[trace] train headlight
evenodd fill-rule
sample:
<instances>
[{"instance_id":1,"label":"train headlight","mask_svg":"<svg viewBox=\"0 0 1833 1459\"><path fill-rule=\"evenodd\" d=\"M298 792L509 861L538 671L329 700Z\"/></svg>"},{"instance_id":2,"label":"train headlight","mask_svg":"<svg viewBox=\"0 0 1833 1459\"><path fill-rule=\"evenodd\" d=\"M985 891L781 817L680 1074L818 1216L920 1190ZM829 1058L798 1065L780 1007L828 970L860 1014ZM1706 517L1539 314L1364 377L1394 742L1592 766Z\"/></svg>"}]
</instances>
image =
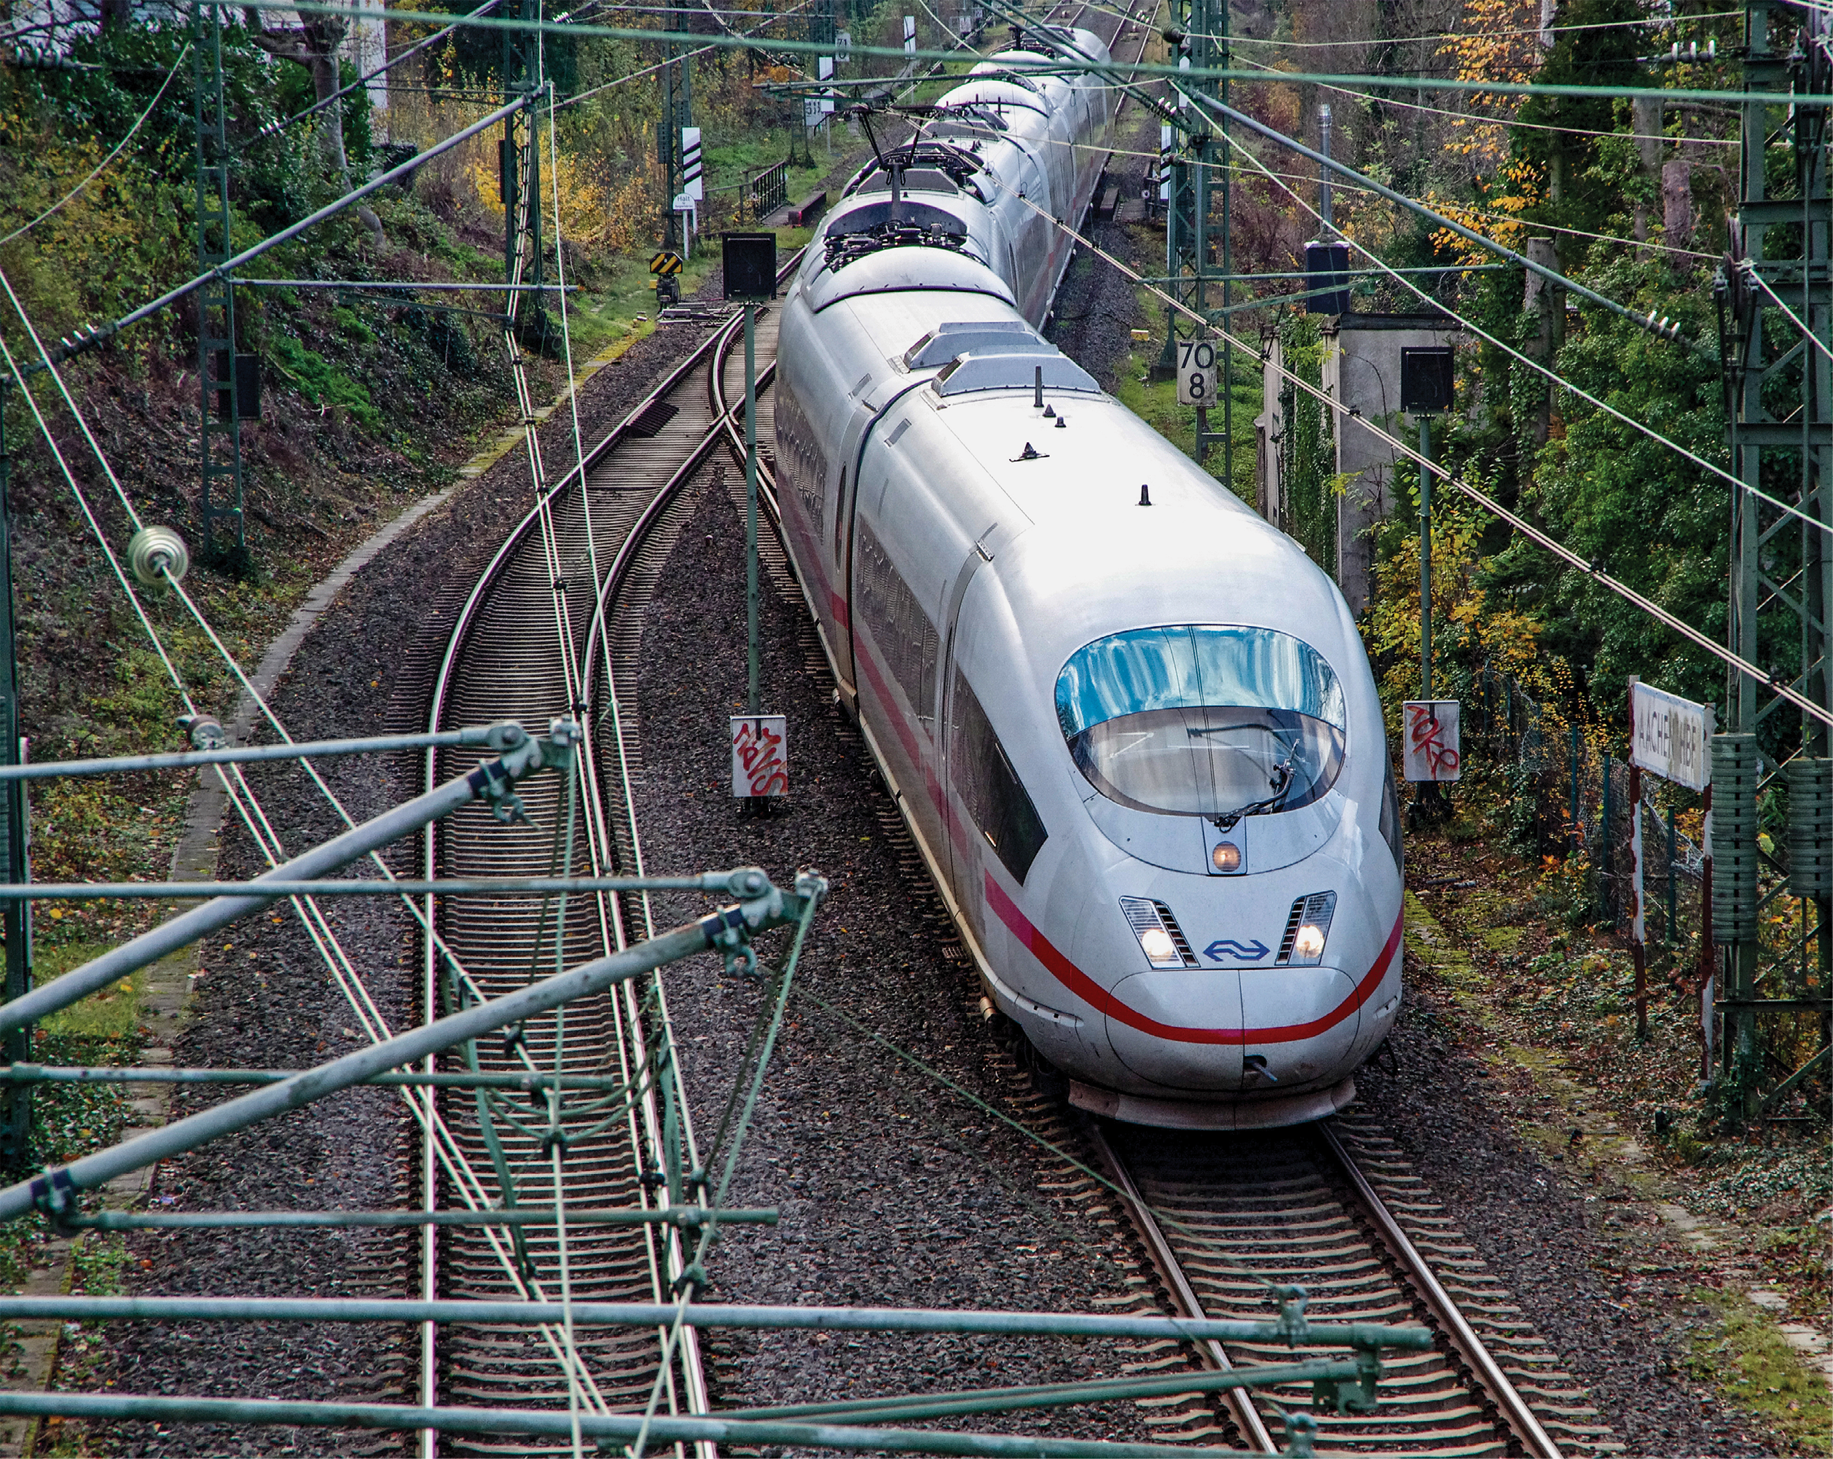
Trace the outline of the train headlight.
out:
<instances>
[{"instance_id":1,"label":"train headlight","mask_svg":"<svg viewBox=\"0 0 1833 1459\"><path fill-rule=\"evenodd\" d=\"M1211 853L1212 864L1217 872L1224 874L1234 873L1240 869L1242 861L1241 849L1232 842L1217 842Z\"/></svg>"},{"instance_id":2,"label":"train headlight","mask_svg":"<svg viewBox=\"0 0 1833 1459\"><path fill-rule=\"evenodd\" d=\"M1120 901L1124 913L1150 966L1155 969L1180 968L1197 965L1196 958L1188 950L1188 943L1167 905L1149 898L1123 897Z\"/></svg>"},{"instance_id":3,"label":"train headlight","mask_svg":"<svg viewBox=\"0 0 1833 1459\"><path fill-rule=\"evenodd\" d=\"M1333 890L1301 897L1293 903L1277 960L1278 965L1315 966L1321 962L1334 914L1337 896Z\"/></svg>"}]
</instances>

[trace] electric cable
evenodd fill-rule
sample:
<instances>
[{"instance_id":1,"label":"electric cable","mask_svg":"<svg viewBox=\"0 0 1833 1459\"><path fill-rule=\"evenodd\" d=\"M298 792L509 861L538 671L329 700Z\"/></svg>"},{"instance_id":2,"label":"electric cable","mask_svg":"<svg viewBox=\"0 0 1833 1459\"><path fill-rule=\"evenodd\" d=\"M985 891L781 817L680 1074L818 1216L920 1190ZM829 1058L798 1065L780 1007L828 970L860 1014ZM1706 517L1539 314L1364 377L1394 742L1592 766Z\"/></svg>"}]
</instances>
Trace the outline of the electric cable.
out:
<instances>
[{"instance_id":1,"label":"electric cable","mask_svg":"<svg viewBox=\"0 0 1833 1459\"><path fill-rule=\"evenodd\" d=\"M4 339L0 334L0 354L21 385L39 426L101 547L175 685L188 712L196 714L195 703L138 598L28 388ZM387 1025L314 898L290 898L309 935L360 1021L387 1037ZM120 484L50 354L37 333L4 272L0 270L0 282L98 461L137 530L142 521ZM222 778L226 792L271 867L284 852L240 767L234 766ZM246 691L284 741L292 742L289 734L203 614L167 567L162 573ZM466 1187L454 1160L469 1174L469 1161L439 1117L430 1091L426 1091L427 1115L442 1134L444 1144L438 1156L461 1189ZM298 761L348 826L354 821L308 759ZM518 1284L514 1261L493 1232L483 1233ZM414 1097L421 1092L403 1089L417 1121L424 1123ZM378 852L370 858L391 881L395 876ZM473 1172L470 1177L482 1207L490 1203ZM419 912L411 898L402 897L411 914ZM542 1328L551 1345L556 1344L549 1327ZM565 1365L569 1359L557 1348L556 1357Z\"/></svg>"},{"instance_id":2,"label":"electric cable","mask_svg":"<svg viewBox=\"0 0 1833 1459\"><path fill-rule=\"evenodd\" d=\"M1258 44L1303 49L1326 49L1362 45L1415 44L1436 41L1483 40L1644 27L1663 28L1683 22L1740 17L1745 13L1739 9L1678 16L1655 17L1639 20L1601 22L1490 31L1426 33L1415 35L1320 41L1258 37L1236 34L1225 36L1210 32L1185 32L1222 44ZM1109 6L1090 0L1089 7L1113 15L1122 13Z\"/></svg>"},{"instance_id":3,"label":"electric cable","mask_svg":"<svg viewBox=\"0 0 1833 1459\"><path fill-rule=\"evenodd\" d=\"M291 117L266 124L254 134L256 140L275 135L333 105L352 92L365 87L371 81L451 35L459 28L459 21L453 23L386 59L382 65L361 76ZM486 0L475 13L482 15L495 7L499 0Z\"/></svg>"},{"instance_id":4,"label":"electric cable","mask_svg":"<svg viewBox=\"0 0 1833 1459\"><path fill-rule=\"evenodd\" d=\"M1716 475L1728 483L1824 532L1833 533L1833 526L1821 522L1795 506L1761 491L1722 467L1664 435L1597 396L1565 379L1554 368L1528 355L1432 297L1351 236L1341 235L1345 243L1369 259L1375 266L1421 298L1439 307L1462 327L1545 377L1555 385L1615 418L1657 444L1672 450L1688 461ZM1289 185L1276 179L1274 184L1288 193L1295 203L1321 221L1318 211ZM1253 154L1242 149L1251 158Z\"/></svg>"},{"instance_id":5,"label":"electric cable","mask_svg":"<svg viewBox=\"0 0 1833 1459\"><path fill-rule=\"evenodd\" d=\"M1809 343L1813 345L1824 357L1833 360L1833 350L1796 314L1791 306L1758 271L1751 260L1745 258L1741 271L1745 277L1756 284L1773 302Z\"/></svg>"},{"instance_id":6,"label":"electric cable","mask_svg":"<svg viewBox=\"0 0 1833 1459\"><path fill-rule=\"evenodd\" d=\"M30 221L0 238L0 247L12 241L52 216L81 193L118 157L156 108L189 52L192 44L187 40L155 94L118 143L84 178L58 200Z\"/></svg>"},{"instance_id":7,"label":"electric cable","mask_svg":"<svg viewBox=\"0 0 1833 1459\"><path fill-rule=\"evenodd\" d=\"M1377 99L1378 105L1438 115L1482 125L1491 125L1516 130L1530 130L1593 138L1622 137L1637 141L1651 141L1733 147L1741 145L1736 139L1724 138L1675 137L1660 134L1628 133L1523 121L1513 117L1488 117L1410 102L1391 97ZM1344 88L1328 86L1320 87L1362 102L1371 99ZM1269 66L1266 70L1273 72L1277 69Z\"/></svg>"},{"instance_id":8,"label":"electric cable","mask_svg":"<svg viewBox=\"0 0 1833 1459\"><path fill-rule=\"evenodd\" d=\"M1781 680L1780 675L1764 671L1604 571L1437 462L1429 460L1416 447L1360 415L1356 419L1364 429L1468 497L1498 519L1688 641L1712 654L1820 722L1833 727L1833 714ZM1258 358L1261 351L1150 283L1119 259L1066 223L1053 217L1021 194L1013 194L1028 207L1194 323L1214 330L1224 341ZM1277 367L1282 375L1334 413L1341 409L1329 395L1282 364Z\"/></svg>"},{"instance_id":9,"label":"electric cable","mask_svg":"<svg viewBox=\"0 0 1833 1459\"><path fill-rule=\"evenodd\" d=\"M1279 72L1277 77L1216 67L1193 68L1140 63L1136 68L1152 79L1231 81L1257 85L1273 79L1289 84L1332 84L1353 90L1430 90L1458 94L1553 96L1609 101L1649 97L1669 102L1708 101L1737 105L1776 104L1778 94L1709 88L1580 85L1575 83L1475 81L1380 73ZM584 39L624 40L650 44L696 45L717 49L762 49L743 35L705 38L693 34L611 26L565 25L550 21L467 16L456 23L488 30L530 33L541 31ZM246 7L358 18L374 14L352 5L321 0L247 0ZM400 23L449 22L450 14L396 9L388 11L391 20ZM1833 93L1791 93L1788 102L1798 108L1833 108ZM909 53L889 47L855 43L853 55L908 60ZM771 42L771 48L806 55L823 54L821 43L784 39ZM918 49L916 58L942 64L955 58L952 53ZM1037 69L1052 70L1052 63L1044 62Z\"/></svg>"},{"instance_id":10,"label":"electric cable","mask_svg":"<svg viewBox=\"0 0 1833 1459\"><path fill-rule=\"evenodd\" d=\"M679 61L686 61L724 47L708 43L682 54L623 75L614 80L573 95L557 103L557 109L570 106L627 83L666 69ZM815 0L797 0L796 4L768 16L758 25L743 33L738 39L747 40L756 37L767 28L808 8ZM744 48L763 50L761 45Z\"/></svg>"}]
</instances>

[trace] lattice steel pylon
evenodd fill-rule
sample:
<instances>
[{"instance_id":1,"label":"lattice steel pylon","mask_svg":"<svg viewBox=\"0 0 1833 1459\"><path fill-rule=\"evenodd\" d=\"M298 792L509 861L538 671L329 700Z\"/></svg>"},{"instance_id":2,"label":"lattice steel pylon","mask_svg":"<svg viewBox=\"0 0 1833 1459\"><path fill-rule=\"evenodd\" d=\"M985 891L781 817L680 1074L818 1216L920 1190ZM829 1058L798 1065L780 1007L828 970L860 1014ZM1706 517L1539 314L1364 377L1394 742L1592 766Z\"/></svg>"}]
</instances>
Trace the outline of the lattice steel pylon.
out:
<instances>
[{"instance_id":1,"label":"lattice steel pylon","mask_svg":"<svg viewBox=\"0 0 1833 1459\"><path fill-rule=\"evenodd\" d=\"M505 29L503 33L502 73L506 97L523 96L529 103L505 120L500 159L501 187L505 212L505 280L511 287L506 291L505 305L516 339L538 350L545 343L546 315L539 287L543 281L542 220L538 115L533 102L545 85L540 33ZM538 23L543 19L542 0L521 0L520 19Z\"/></svg>"},{"instance_id":2,"label":"lattice steel pylon","mask_svg":"<svg viewBox=\"0 0 1833 1459\"><path fill-rule=\"evenodd\" d=\"M1208 311L1207 285L1220 278L1226 308L1232 259L1229 243L1229 191L1225 141L1219 144L1212 132L1215 122L1191 100L1173 93L1171 100L1179 121L1171 127L1184 135L1180 146L1175 137L1168 161L1169 195L1166 206L1168 292L1199 315ZM1174 36L1179 65L1203 71L1228 65L1229 0L1170 0L1169 32ZM1204 460L1212 443L1227 440L1232 424L1231 399L1232 351L1225 344L1222 374L1225 430L1217 435L1208 431L1208 410L1197 409L1195 441L1197 460ZM1154 379L1172 379L1177 369L1176 313L1168 307L1165 350L1152 372ZM1226 83L1206 78L1179 84L1184 90L1226 101ZM1220 271L1212 267L1212 210L1219 194L1222 207Z\"/></svg>"},{"instance_id":3,"label":"lattice steel pylon","mask_svg":"<svg viewBox=\"0 0 1833 1459\"><path fill-rule=\"evenodd\" d=\"M202 550L208 556L229 555L238 566L246 556L234 290L227 280L213 276L196 294L199 372L201 387L201 471L199 517ZM201 275L226 261L232 253L229 205L230 150L228 145L223 90L221 12L211 0L194 0L191 17L196 141L196 196L195 223L198 270ZM233 529L233 547L225 549L217 541L219 522Z\"/></svg>"},{"instance_id":4,"label":"lattice steel pylon","mask_svg":"<svg viewBox=\"0 0 1833 1459\"><path fill-rule=\"evenodd\" d=\"M1732 503L1728 647L1821 706L1832 707L1833 485L1833 287L1826 106L1792 104L1799 95L1833 96L1833 21L1821 10L1777 0L1748 0L1744 86L1767 97L1743 105L1739 211L1717 287L1732 466L1742 483ZM1833 813L1826 789L1833 766L1825 724L1765 692L1766 684L1733 669L1726 685L1728 724L1713 744L1712 907L1720 992L1708 1016L1723 1023L1714 1076L1729 1112L1743 1118L1759 1113L1797 1077L1768 1063L1757 1019L1819 1015L1818 1052L1797 1074L1826 1059L1833 915ZM1760 842L1762 808L1774 809L1787 789L1790 858ZM1756 490L1793 502L1812 521L1769 507Z\"/></svg>"}]
</instances>

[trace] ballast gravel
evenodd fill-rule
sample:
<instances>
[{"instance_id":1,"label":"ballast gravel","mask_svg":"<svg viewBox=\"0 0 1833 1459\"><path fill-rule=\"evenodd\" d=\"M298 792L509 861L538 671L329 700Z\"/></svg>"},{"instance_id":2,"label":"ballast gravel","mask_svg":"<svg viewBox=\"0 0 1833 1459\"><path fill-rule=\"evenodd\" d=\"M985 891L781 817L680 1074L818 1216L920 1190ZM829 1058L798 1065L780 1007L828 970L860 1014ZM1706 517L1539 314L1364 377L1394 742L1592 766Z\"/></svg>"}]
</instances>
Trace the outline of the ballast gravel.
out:
<instances>
[{"instance_id":1,"label":"ballast gravel","mask_svg":"<svg viewBox=\"0 0 1833 1459\"><path fill-rule=\"evenodd\" d=\"M526 452L514 449L378 555L324 611L270 701L295 739L377 734L388 728L396 681L441 631L426 611L450 582L472 580L532 501ZM415 1361L403 1328L138 1322L109 1328L104 1360L83 1378L86 1386L152 1394L363 1401L414 1400ZM409 1202L409 1136L398 1091L374 1087L345 1092L160 1166L151 1193L155 1210L397 1208ZM363 1027L292 908L283 905L244 921L204 946L194 1000L172 1053L180 1066L300 1069L366 1044ZM380 1231L141 1232L128 1237L129 1293L285 1296L414 1296L410 1240ZM92 1442L136 1455L246 1455L402 1452L400 1436L333 1430L122 1424L92 1434ZM410 920L397 902L336 897L322 903L328 926L391 1029L403 1027L418 975L409 965ZM683 323L661 327L587 382L580 395L580 434L588 448L625 417L708 331ZM294 853L344 828L317 789L296 768L252 768L248 778L288 853ZM421 790L394 757L322 761L317 770L359 822ZM232 810L223 826L219 872L226 880L258 875L268 865ZM548 472L558 475L574 457L572 413L563 406L540 429ZM173 1118L241 1092L220 1086L185 1086L172 1101Z\"/></svg>"},{"instance_id":2,"label":"ballast gravel","mask_svg":"<svg viewBox=\"0 0 1833 1459\"><path fill-rule=\"evenodd\" d=\"M710 1258L711 1300L1077 1310L1135 1304L1147 1290L1113 1209L1088 1217L1070 1167L976 1102L1037 1124L1037 1088L981 1014L971 972L948 955L948 930L894 828L862 742L841 722L800 638L802 604L765 589L765 709L789 714L792 792L775 816L740 819L729 794L725 730L744 693L742 519L725 488L707 480L646 614L638 698L642 767L635 785L650 869L661 872L758 863L786 882L799 866L817 866L833 884L802 963L727 1201L778 1208L778 1226L733 1228ZM1511 1134L1507 1113L1419 993L1394 1034L1392 1066L1364 1071L1361 1088L1454 1217L1635 1454L1741 1456L1770 1452L1684 1376L1679 1350L1647 1300L1625 1289L1626 1253L1603 1235L1594 1203ZM383 728L396 681L428 627L422 612L453 577L473 575L528 504L526 464L516 451L378 557L318 622L274 701L295 736L349 735ZM718 1337L709 1345L717 1403L732 1406L1112 1376L1155 1355L1102 1342L778 1334ZM398 1401L412 1398L413 1355L401 1333L370 1327L119 1324L88 1386L155 1393ZM162 1167L153 1187L158 1209L381 1207L407 1203L407 1131L393 1090L345 1093ZM193 1014L173 1053L181 1065L300 1067L361 1043L359 1025L291 910L239 925L207 949ZM129 1292L267 1295L407 1294L414 1275L406 1243L383 1233L184 1233L130 1237ZM761 987L702 957L668 973L671 1006L704 1155L763 1003ZM359 1432L131 1425L91 1433L96 1446L147 1455L403 1452L404 1440ZM408 919L395 906L336 900L325 915L387 1020L398 1026L411 1008ZM640 343L582 393L582 433L590 443L633 406L699 333L679 325ZM1120 1403L1070 1415L991 1417L949 1425L1136 1440L1155 1437L1140 1407ZM296 771L273 770L253 781L289 850L335 829L321 798ZM359 818L414 792L400 765L329 762L320 770ZM1127 301L1109 285L1073 277L1063 310L1114 317L1086 341L1111 371ZM265 868L245 831L225 831L221 874L244 877ZM571 457L571 421L564 410L543 429L550 463ZM697 900L657 898L658 926L704 910ZM227 1095L187 1092L175 1113Z\"/></svg>"}]
</instances>

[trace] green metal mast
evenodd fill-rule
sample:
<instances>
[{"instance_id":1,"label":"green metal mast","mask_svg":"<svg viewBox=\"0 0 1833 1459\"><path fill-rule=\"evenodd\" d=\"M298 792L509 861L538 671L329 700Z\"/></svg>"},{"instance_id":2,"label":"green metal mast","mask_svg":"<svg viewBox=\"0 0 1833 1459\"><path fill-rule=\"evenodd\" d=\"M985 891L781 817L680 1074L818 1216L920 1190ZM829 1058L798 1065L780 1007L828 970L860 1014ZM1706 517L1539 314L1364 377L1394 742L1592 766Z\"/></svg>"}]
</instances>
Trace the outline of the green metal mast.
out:
<instances>
[{"instance_id":1,"label":"green metal mast","mask_svg":"<svg viewBox=\"0 0 1833 1459\"><path fill-rule=\"evenodd\" d=\"M1212 168L1220 156L1209 115L1185 99L1175 110L1184 142L1170 160L1170 196L1167 209L1167 258L1168 292L1199 315L1206 310L1206 284L1217 276L1211 265ZM1214 69L1226 58L1227 0L1172 0L1172 30L1181 34L1177 58L1193 69ZM1177 333L1175 312L1168 307L1165 350L1151 373L1154 380L1172 379L1176 372ZM1213 444L1227 435L1209 432L1207 408L1196 409L1195 456L1202 462ZM1211 78L1188 83L1190 91L1219 99L1218 83ZM1223 274L1228 272L1227 185L1224 179ZM1222 386L1226 396L1230 357L1226 357ZM1231 295L1224 281L1224 303ZM1225 421L1232 421L1232 413L1225 408Z\"/></svg>"},{"instance_id":2,"label":"green metal mast","mask_svg":"<svg viewBox=\"0 0 1833 1459\"><path fill-rule=\"evenodd\" d=\"M502 191L505 210L505 282L533 287L508 290L505 312L511 316L518 339L533 348L540 348L546 319L539 288L543 279L538 121L535 99L544 86L540 33L504 30L502 70L506 97L522 96L528 104L505 120L501 154ZM542 19L542 0L521 0L520 18L534 23Z\"/></svg>"},{"instance_id":3,"label":"green metal mast","mask_svg":"<svg viewBox=\"0 0 1833 1459\"><path fill-rule=\"evenodd\" d=\"M1727 646L1747 660L1772 667L1769 685L1788 684L1819 705L1833 707L1828 668L1833 664L1833 555L1827 535L1833 528L1833 305L1825 107L1790 105L1793 95L1833 93L1832 27L1826 14L1773 0L1748 0L1744 80L1747 91L1775 96L1743 105L1739 211L1718 291L1733 469L1747 489L1734 490ZM1833 963L1833 768L1825 726L1808 714L1792 715L1764 684L1733 670L1726 685L1727 724L1712 746L1712 921L1719 957L1715 1016L1723 1019L1715 1076L1734 1117L1755 1116L1765 1104L1760 1091L1788 1069L1767 1069L1758 1018L1819 1013L1818 1060L1825 1059ZM1787 786L1789 860L1786 868L1759 848L1759 796ZM1799 926L1788 938L1762 940L1758 931L1767 919L1783 912L1798 898ZM1794 499L1812 523L1768 507L1755 493Z\"/></svg>"},{"instance_id":4,"label":"green metal mast","mask_svg":"<svg viewBox=\"0 0 1833 1459\"><path fill-rule=\"evenodd\" d=\"M235 314L233 285L213 276L198 291L198 354L201 389L201 487L199 507L202 552L208 557L226 557L239 568L246 559ZM228 196L230 160L223 93L221 12L211 0L193 0L192 39L196 141L196 196L195 223L198 272L203 275L232 255ZM219 523L234 533L232 547L218 544Z\"/></svg>"},{"instance_id":5,"label":"green metal mast","mask_svg":"<svg viewBox=\"0 0 1833 1459\"><path fill-rule=\"evenodd\" d=\"M10 402L10 388L0 386L0 764L18 764L20 753L20 723L10 533L10 460L5 443L5 406ZM16 1172L29 1168L32 1107L29 1084L14 1084L0 1095L0 1167ZM0 911L0 926L5 938L5 1000L10 1002L31 988L30 903L9 900ZM20 885L28 879L25 786L20 780L6 782L0 801L5 820L6 882ZM0 1056L9 1065L30 1060L33 1026L26 1024L4 1033Z\"/></svg>"}]
</instances>

